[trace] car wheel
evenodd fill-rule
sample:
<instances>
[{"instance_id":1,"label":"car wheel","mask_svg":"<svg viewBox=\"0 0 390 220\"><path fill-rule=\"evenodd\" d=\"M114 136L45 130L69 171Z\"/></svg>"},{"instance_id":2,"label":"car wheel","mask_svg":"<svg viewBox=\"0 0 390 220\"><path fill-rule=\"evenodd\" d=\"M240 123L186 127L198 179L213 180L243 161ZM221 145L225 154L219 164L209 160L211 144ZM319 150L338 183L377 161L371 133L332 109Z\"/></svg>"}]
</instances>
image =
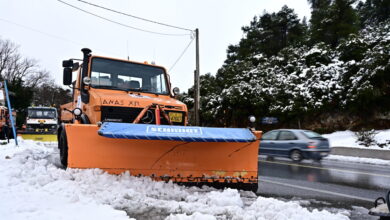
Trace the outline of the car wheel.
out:
<instances>
[{"instance_id":1,"label":"car wheel","mask_svg":"<svg viewBox=\"0 0 390 220\"><path fill-rule=\"evenodd\" d=\"M297 150L293 150L292 152L291 150L290 157L294 162L299 162L303 159L301 151Z\"/></svg>"},{"instance_id":2,"label":"car wheel","mask_svg":"<svg viewBox=\"0 0 390 220\"><path fill-rule=\"evenodd\" d=\"M65 129L62 129L59 140L59 144L60 156L60 161L62 165L66 168L67 167L68 157L68 150L67 139L65 131Z\"/></svg>"}]
</instances>

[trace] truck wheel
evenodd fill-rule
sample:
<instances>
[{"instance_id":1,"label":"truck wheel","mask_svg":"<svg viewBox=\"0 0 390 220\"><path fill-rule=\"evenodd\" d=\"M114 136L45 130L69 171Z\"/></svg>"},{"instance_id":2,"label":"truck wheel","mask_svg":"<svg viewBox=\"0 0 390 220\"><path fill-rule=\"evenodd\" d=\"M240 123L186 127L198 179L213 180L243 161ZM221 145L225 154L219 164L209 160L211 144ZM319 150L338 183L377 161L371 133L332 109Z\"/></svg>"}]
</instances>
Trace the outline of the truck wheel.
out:
<instances>
[{"instance_id":1,"label":"truck wheel","mask_svg":"<svg viewBox=\"0 0 390 220\"><path fill-rule=\"evenodd\" d=\"M68 150L67 139L65 131L65 129L62 129L61 133L59 137L59 143L58 141L59 146L58 147L60 151L60 161L62 165L66 168L67 167L68 157Z\"/></svg>"},{"instance_id":2,"label":"truck wheel","mask_svg":"<svg viewBox=\"0 0 390 220\"><path fill-rule=\"evenodd\" d=\"M6 135L10 138L8 139L14 139L13 131L12 128L9 128L8 131L8 135Z\"/></svg>"},{"instance_id":3,"label":"truck wheel","mask_svg":"<svg viewBox=\"0 0 390 220\"><path fill-rule=\"evenodd\" d=\"M291 150L290 157L294 162L299 162L303 159L302 154L299 150L293 150L292 152Z\"/></svg>"},{"instance_id":4,"label":"truck wheel","mask_svg":"<svg viewBox=\"0 0 390 220\"><path fill-rule=\"evenodd\" d=\"M10 138L11 140L10 134L10 130L8 126L4 126L4 128L5 140L8 140L8 143Z\"/></svg>"}]
</instances>

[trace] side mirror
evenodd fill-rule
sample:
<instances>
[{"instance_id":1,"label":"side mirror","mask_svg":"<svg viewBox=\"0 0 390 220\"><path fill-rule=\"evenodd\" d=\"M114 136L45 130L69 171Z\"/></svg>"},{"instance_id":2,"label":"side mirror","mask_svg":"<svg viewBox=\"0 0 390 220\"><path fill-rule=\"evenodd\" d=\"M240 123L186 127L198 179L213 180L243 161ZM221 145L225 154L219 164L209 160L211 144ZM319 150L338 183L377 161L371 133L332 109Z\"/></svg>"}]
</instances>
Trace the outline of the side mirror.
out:
<instances>
[{"instance_id":1,"label":"side mirror","mask_svg":"<svg viewBox=\"0 0 390 220\"><path fill-rule=\"evenodd\" d=\"M75 71L79 69L80 65L77 61L76 63L73 63L72 67L72 71Z\"/></svg>"},{"instance_id":2,"label":"side mirror","mask_svg":"<svg viewBox=\"0 0 390 220\"><path fill-rule=\"evenodd\" d=\"M65 69L64 67L63 76L63 84L66 85L71 85L72 83L72 68L70 67L66 67Z\"/></svg>"},{"instance_id":3,"label":"side mirror","mask_svg":"<svg viewBox=\"0 0 390 220\"><path fill-rule=\"evenodd\" d=\"M63 60L62 65L64 68L67 67L72 67L73 65L73 60L69 59L71 60Z\"/></svg>"},{"instance_id":4,"label":"side mirror","mask_svg":"<svg viewBox=\"0 0 390 220\"><path fill-rule=\"evenodd\" d=\"M176 88L173 88L173 91L174 95L178 95L180 93L180 89L178 87L174 87Z\"/></svg>"}]
</instances>

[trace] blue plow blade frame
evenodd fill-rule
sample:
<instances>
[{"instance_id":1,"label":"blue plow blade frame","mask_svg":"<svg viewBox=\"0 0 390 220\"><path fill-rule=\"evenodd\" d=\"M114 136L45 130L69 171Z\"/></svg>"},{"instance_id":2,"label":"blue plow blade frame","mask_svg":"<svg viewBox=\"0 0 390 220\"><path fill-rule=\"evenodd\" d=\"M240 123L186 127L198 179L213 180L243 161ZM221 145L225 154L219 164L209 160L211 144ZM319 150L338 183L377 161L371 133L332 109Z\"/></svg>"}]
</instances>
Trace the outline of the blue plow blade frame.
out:
<instances>
[{"instance_id":1,"label":"blue plow blade frame","mask_svg":"<svg viewBox=\"0 0 390 220\"><path fill-rule=\"evenodd\" d=\"M186 142L252 142L256 140L256 138L249 129L241 128L223 128L201 127L183 126L161 125L140 124L104 122L98 132L99 135L110 138L125 139L157 140L185 141Z\"/></svg>"}]
</instances>

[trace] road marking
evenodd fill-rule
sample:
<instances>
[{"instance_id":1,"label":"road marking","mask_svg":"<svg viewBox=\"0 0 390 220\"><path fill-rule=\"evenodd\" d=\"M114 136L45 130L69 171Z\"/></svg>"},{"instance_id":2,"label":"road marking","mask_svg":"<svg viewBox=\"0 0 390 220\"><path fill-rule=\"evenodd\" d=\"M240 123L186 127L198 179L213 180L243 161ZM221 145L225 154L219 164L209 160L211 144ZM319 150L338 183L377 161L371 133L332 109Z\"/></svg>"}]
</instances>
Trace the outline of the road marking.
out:
<instances>
[{"instance_id":1,"label":"road marking","mask_svg":"<svg viewBox=\"0 0 390 220\"><path fill-rule=\"evenodd\" d=\"M277 164L284 165L300 167L309 168L319 169L323 170L327 170L343 172L358 174L361 174L374 176L378 176L390 178L390 175L364 172L349 170L340 169L336 168L329 168L312 166L308 165L298 164L287 163L283 162L267 161L263 160L259 160L260 162L267 163Z\"/></svg>"},{"instance_id":2,"label":"road marking","mask_svg":"<svg viewBox=\"0 0 390 220\"><path fill-rule=\"evenodd\" d=\"M284 186L296 188L300 189L313 191L322 193L327 194L344 197L366 201L371 202L374 200L372 199L361 197L355 196L341 193L333 192L332 191L316 189L308 187L301 186L285 183L274 181L269 180L265 180L260 177L260 183L263 182L271 183L272 184L276 184Z\"/></svg>"}]
</instances>

